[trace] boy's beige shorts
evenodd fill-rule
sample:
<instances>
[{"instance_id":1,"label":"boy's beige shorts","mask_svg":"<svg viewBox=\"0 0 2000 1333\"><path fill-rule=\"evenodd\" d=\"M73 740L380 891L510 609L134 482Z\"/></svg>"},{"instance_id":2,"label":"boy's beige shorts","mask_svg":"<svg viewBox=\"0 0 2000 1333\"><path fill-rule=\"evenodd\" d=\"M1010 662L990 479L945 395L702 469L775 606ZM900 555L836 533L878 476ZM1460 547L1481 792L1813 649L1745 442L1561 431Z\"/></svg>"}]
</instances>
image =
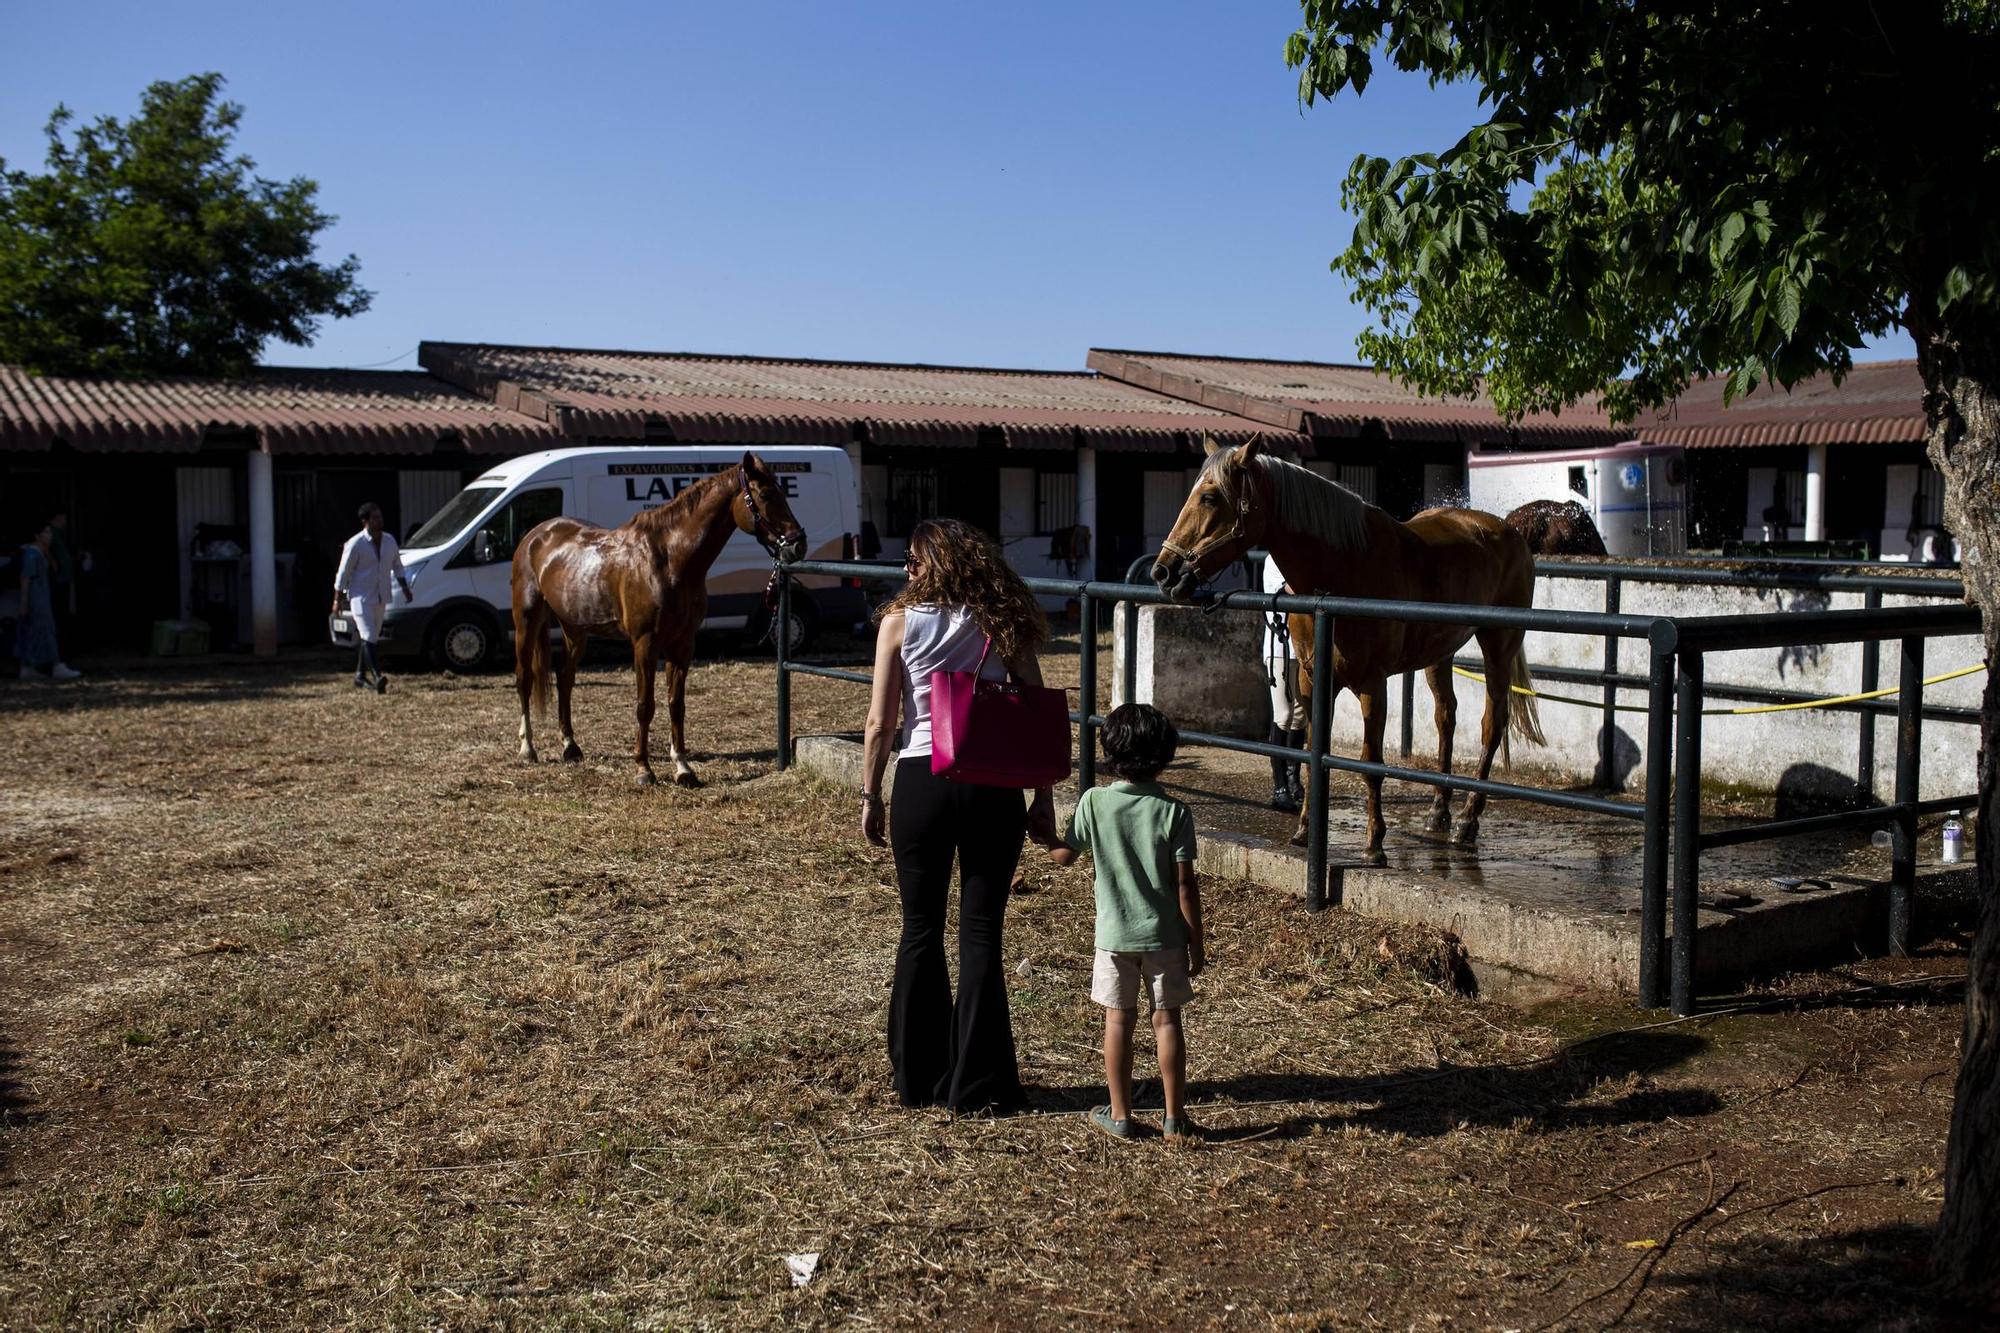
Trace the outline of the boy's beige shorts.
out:
<instances>
[{"instance_id":1,"label":"boy's beige shorts","mask_svg":"<svg viewBox=\"0 0 2000 1333\"><path fill-rule=\"evenodd\" d=\"M1116 952L1096 950L1091 995L1093 1002L1108 1008L1135 1010L1142 983L1154 1009L1178 1009L1194 996L1183 947L1142 952Z\"/></svg>"}]
</instances>

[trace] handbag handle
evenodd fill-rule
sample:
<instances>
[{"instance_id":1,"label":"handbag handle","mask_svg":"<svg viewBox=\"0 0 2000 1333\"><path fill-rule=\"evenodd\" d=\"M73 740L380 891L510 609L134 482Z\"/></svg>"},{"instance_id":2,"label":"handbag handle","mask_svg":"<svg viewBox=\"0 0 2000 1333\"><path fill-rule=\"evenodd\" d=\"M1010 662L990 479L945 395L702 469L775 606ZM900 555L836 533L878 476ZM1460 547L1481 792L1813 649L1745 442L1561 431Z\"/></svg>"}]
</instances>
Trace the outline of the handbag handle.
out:
<instances>
[{"instance_id":1,"label":"handbag handle","mask_svg":"<svg viewBox=\"0 0 2000 1333\"><path fill-rule=\"evenodd\" d=\"M983 677L983 668L992 648L992 639L990 635L986 635L981 656L974 668L973 676L975 691L986 684ZM1002 684L1011 682L1014 674L1011 668L1003 661L1004 676Z\"/></svg>"}]
</instances>

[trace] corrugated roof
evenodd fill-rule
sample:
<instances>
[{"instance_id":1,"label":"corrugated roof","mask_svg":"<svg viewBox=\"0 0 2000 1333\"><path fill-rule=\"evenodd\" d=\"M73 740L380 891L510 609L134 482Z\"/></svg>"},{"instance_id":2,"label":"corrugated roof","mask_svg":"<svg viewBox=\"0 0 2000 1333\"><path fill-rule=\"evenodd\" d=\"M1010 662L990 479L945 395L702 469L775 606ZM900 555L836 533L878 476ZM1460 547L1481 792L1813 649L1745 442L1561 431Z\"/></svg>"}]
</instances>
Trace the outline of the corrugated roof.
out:
<instances>
[{"instance_id":1,"label":"corrugated roof","mask_svg":"<svg viewBox=\"0 0 2000 1333\"><path fill-rule=\"evenodd\" d=\"M1711 377L1691 385L1676 402L1639 428L1636 434L1645 441L1696 447L1728 447L1832 443L1914 443L1926 439L1921 373L1914 359L1857 364L1837 386L1827 374L1799 383L1789 391L1767 383L1725 408L1722 398L1726 377Z\"/></svg>"},{"instance_id":2,"label":"corrugated roof","mask_svg":"<svg viewBox=\"0 0 2000 1333\"><path fill-rule=\"evenodd\" d=\"M1109 449L1176 450L1206 434L1231 442L1288 429L1086 373L425 342L419 350L420 364L446 380L553 425L572 438L640 438L664 425L681 442L845 444L864 437L875 444L972 447L984 431L998 431L1011 448L1068 450L1081 443Z\"/></svg>"},{"instance_id":3,"label":"corrugated roof","mask_svg":"<svg viewBox=\"0 0 2000 1333\"><path fill-rule=\"evenodd\" d=\"M1443 399L1422 397L1386 374L1366 366L1189 355L1110 349L1091 349L1087 364L1108 377L1275 426L1325 439L1353 438L1375 428L1392 440L1451 442L1514 440L1551 445L1581 446L1612 443L1628 437L1595 408L1577 407L1559 417L1538 415L1510 427L1487 399Z\"/></svg>"},{"instance_id":4,"label":"corrugated roof","mask_svg":"<svg viewBox=\"0 0 2000 1333\"><path fill-rule=\"evenodd\" d=\"M474 453L517 453L550 446L559 438L547 424L511 412L422 372L260 369L241 379L174 377L135 379L35 376L17 367L0 366L0 449L46 449L59 440L79 450L194 452L211 430L254 432L264 448L273 453L431 453L442 440L455 440Z\"/></svg>"}]
</instances>

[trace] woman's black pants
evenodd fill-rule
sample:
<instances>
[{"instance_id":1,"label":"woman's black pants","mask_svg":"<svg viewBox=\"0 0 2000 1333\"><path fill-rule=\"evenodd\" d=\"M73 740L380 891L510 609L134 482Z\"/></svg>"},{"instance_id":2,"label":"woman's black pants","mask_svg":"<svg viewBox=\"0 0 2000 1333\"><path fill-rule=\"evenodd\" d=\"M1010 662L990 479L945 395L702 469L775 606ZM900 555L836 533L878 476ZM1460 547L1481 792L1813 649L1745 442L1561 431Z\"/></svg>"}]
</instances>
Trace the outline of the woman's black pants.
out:
<instances>
[{"instance_id":1,"label":"woman's black pants","mask_svg":"<svg viewBox=\"0 0 2000 1333\"><path fill-rule=\"evenodd\" d=\"M907 1106L942 1104L961 1111L1019 1109L1023 1101L1006 992L1002 947L1003 916L1026 829L1026 807L1021 790L950 782L932 775L929 755L906 757L897 763L889 828L900 890L902 926L889 1013L888 1042L898 1097ZM948 893L955 856L960 874L957 1000L952 999L944 942Z\"/></svg>"}]
</instances>

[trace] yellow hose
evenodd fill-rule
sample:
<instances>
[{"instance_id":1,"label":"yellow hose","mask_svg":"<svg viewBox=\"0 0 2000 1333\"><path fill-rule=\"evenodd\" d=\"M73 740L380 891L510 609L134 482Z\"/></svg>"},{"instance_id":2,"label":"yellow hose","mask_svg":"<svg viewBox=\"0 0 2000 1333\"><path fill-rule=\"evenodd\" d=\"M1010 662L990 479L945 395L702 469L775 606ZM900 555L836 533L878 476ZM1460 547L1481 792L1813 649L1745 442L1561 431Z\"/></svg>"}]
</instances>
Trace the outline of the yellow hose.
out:
<instances>
[{"instance_id":1,"label":"yellow hose","mask_svg":"<svg viewBox=\"0 0 2000 1333\"><path fill-rule=\"evenodd\" d=\"M1879 698L1899 693L1900 685L1870 691L1820 699L1776 704L1702 709L1703 716L1724 715L1744 715L1815 709ZM1551 694L1518 686L1510 686L1512 692L1602 710L1602 701ZM1920 684L1926 687L1986 670L1984 663L1966 667L1925 678ZM1485 676L1455 665L1452 669L1455 674L1484 684ZM1613 704L1613 710L1623 712L1649 712L1646 705Z\"/></svg>"}]
</instances>

